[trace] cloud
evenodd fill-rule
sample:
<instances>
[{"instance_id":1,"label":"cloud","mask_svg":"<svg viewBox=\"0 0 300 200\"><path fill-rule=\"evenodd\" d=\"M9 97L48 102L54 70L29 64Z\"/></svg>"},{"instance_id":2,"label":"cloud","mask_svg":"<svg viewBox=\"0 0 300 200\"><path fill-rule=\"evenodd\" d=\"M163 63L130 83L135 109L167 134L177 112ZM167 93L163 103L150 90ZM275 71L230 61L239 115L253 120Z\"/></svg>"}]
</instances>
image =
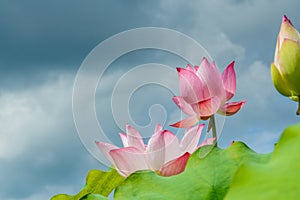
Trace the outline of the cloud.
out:
<instances>
[{"instance_id":1,"label":"cloud","mask_svg":"<svg viewBox=\"0 0 300 200\"><path fill-rule=\"evenodd\" d=\"M248 101L254 101L250 104L256 107L256 110L259 110L267 108L268 101L273 94L273 86L271 81L269 68L266 66L260 61L256 61L250 65L244 72L237 77L238 86L237 91L238 95L247 99L251 99Z\"/></svg>"},{"instance_id":2,"label":"cloud","mask_svg":"<svg viewBox=\"0 0 300 200\"><path fill-rule=\"evenodd\" d=\"M134 1L130 3L92 1L84 4L79 0L70 2L54 0L45 4L35 0L25 2L5 1L0 2L0 20L1 32L0 67L1 71L0 84L0 172L1 191L0 199L47 199L56 193L77 193L84 183L84 179L89 169L103 167L88 154L79 140L72 119L71 96L74 74L87 54L100 42L112 35L131 28L149 26L155 26L171 28L191 36L209 50L221 70L235 59L238 82L235 100L247 99L247 103L239 113L226 119L219 144L223 147L228 146L232 140L242 140L259 152L267 152L272 150L273 144L285 127L299 121L294 113L297 105L288 99L279 95L272 85L269 73L269 63L272 62L275 43L282 15L287 14L292 20L296 27L300 27L299 8L300 2L295 0L283 3L278 0L256 1L246 1L225 0L177 2L167 0L146 2ZM117 60L107 73L97 93L96 102L98 116L108 133L118 133L118 129L111 114L110 95L117 80L130 69L137 65L152 62L166 64L175 68L184 66L186 62L158 51L150 56L148 51L142 53L132 52ZM160 103L165 106L168 115L167 123L178 121L178 110L170 99L172 95L160 88L146 86L137 90L129 104L132 116L140 125L149 123L148 108L155 103ZM124 95L129 91L135 80L131 80L124 85ZM122 103L123 96L120 92L118 102ZM165 74L159 74L158 79L163 79ZM142 79L144 75L138 75L136 79ZM168 83L175 87L177 83ZM116 134L115 141L119 140Z\"/></svg>"},{"instance_id":3,"label":"cloud","mask_svg":"<svg viewBox=\"0 0 300 200\"><path fill-rule=\"evenodd\" d=\"M220 66L224 66L232 60L242 60L244 57L243 52L245 52L248 59L244 60L247 65L251 64L251 60L270 60L273 56L273 50L275 45L277 33L279 29L281 17L285 14L291 17L296 24L300 24L297 8L300 7L300 2L295 0L283 4L279 0L274 1L270 0L264 1L243 1L225 0L177 2L176 5L172 0L160 2L158 12L154 13L149 12L156 24L163 25L183 32L190 35L203 45L209 51Z\"/></svg>"},{"instance_id":4,"label":"cloud","mask_svg":"<svg viewBox=\"0 0 300 200\"><path fill-rule=\"evenodd\" d=\"M103 76L98 85L96 99L96 106L100 125L106 130L118 129L124 130L126 122L140 129L146 135L152 134L156 123L164 123L164 117L169 117L168 113L163 113L175 108L175 104L172 103L172 97L178 93L177 73L174 66L173 68L164 65L151 63L137 66L132 66L131 70L118 70ZM158 107L159 103L163 107Z\"/></svg>"},{"instance_id":5,"label":"cloud","mask_svg":"<svg viewBox=\"0 0 300 200\"><path fill-rule=\"evenodd\" d=\"M56 188L56 192L71 192L78 191L84 183L84 178L88 170L92 168L101 167L101 165L91 158L80 142L72 121L71 102L71 94L73 81L73 77L66 74L60 74L54 82L47 82L34 88L29 88L22 91L1 93L0 98L0 108L1 112L0 117L0 160L1 164L0 169L3 173L0 176L2 191L0 197L2 199L17 198L32 199L40 197L35 195L41 192L49 197L54 195L48 192L55 192L51 188Z\"/></svg>"},{"instance_id":6,"label":"cloud","mask_svg":"<svg viewBox=\"0 0 300 200\"><path fill-rule=\"evenodd\" d=\"M114 34L127 30L127 29L145 25L147 18L141 18L143 11L139 9L141 3L138 1L132 1L129 3L113 1L102 2L93 0L90 2L83 2L79 0L75 0L71 2L55 0L41 4L38 0L31 0L26 2L18 1L2 1L0 4L0 25L2 30L0 34L1 41L0 58L3 67L8 71L12 71L20 65L26 66L26 70L38 65L44 69L49 67L54 68L63 64L72 69L76 68L81 62L91 49L95 47L98 43Z\"/></svg>"},{"instance_id":7,"label":"cloud","mask_svg":"<svg viewBox=\"0 0 300 200\"><path fill-rule=\"evenodd\" d=\"M1 151L0 158L14 158L21 155L24 149L26 149L29 141L33 138L41 139L47 137L45 136L52 137L55 135L49 134L43 135L44 132L48 132L49 128L63 124L67 121L71 121L65 117L59 117L63 108L64 111L68 108L70 100L65 98L62 93L70 94L70 89L67 89L66 84L66 79L71 79L68 77L62 77L56 83L55 85L46 85L36 88L31 88L17 93L9 92L1 94L0 103L2 112L0 116L1 118L0 122L3 129L1 141ZM48 120L49 116L57 119L53 121ZM24 130L31 135L22 134ZM69 109L67 114L66 112L65 116L71 113Z\"/></svg>"}]
</instances>

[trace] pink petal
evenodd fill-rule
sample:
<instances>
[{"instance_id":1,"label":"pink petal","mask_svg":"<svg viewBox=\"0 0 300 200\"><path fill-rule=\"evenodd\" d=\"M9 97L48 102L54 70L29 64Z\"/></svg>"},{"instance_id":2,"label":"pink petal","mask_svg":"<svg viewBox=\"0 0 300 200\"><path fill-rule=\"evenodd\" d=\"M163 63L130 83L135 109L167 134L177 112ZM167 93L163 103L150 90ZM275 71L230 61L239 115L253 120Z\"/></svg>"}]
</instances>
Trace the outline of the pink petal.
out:
<instances>
[{"instance_id":1,"label":"pink petal","mask_svg":"<svg viewBox=\"0 0 300 200\"><path fill-rule=\"evenodd\" d=\"M198 70L197 71L197 76L207 85L208 89L208 90L205 95L205 97L216 96L220 97L218 98L223 98L224 94L225 95L223 87L222 82L221 76L214 62L213 61L211 65L206 58L203 58Z\"/></svg>"},{"instance_id":2,"label":"pink petal","mask_svg":"<svg viewBox=\"0 0 300 200\"><path fill-rule=\"evenodd\" d=\"M165 163L170 161L174 159L179 157L183 152L180 150L179 146L179 142L177 137L171 132L166 130L162 133L164 134L165 146Z\"/></svg>"},{"instance_id":3,"label":"pink petal","mask_svg":"<svg viewBox=\"0 0 300 200\"><path fill-rule=\"evenodd\" d=\"M128 146L136 147L137 148L143 151L145 151L145 146L141 136L138 131L134 128L127 124L126 126L127 138L128 142Z\"/></svg>"},{"instance_id":4,"label":"pink petal","mask_svg":"<svg viewBox=\"0 0 300 200\"><path fill-rule=\"evenodd\" d=\"M185 169L187 162L190 156L189 152L182 155L182 156L167 163L162 167L160 171L160 175L165 176L169 176L176 175L182 173Z\"/></svg>"},{"instance_id":5,"label":"pink petal","mask_svg":"<svg viewBox=\"0 0 300 200\"><path fill-rule=\"evenodd\" d=\"M226 96L226 101L230 100L234 95L236 90L236 76L234 68L234 61L228 65L224 71L223 70L222 77L223 85L225 90Z\"/></svg>"},{"instance_id":6,"label":"pink petal","mask_svg":"<svg viewBox=\"0 0 300 200\"><path fill-rule=\"evenodd\" d=\"M180 89L182 96L187 103L192 104L190 103L195 103L199 101L203 100L203 87L205 87L202 82L197 75L193 72L189 70L182 68L177 68L178 73L179 75L179 79Z\"/></svg>"},{"instance_id":7,"label":"pink petal","mask_svg":"<svg viewBox=\"0 0 300 200\"><path fill-rule=\"evenodd\" d=\"M294 27L290 20L284 15L282 19L282 21L279 34L278 35L276 47L275 51L274 60L275 65L279 67L279 71L280 69L279 56L279 52L283 43L285 39L289 39L294 41L298 43L300 43L300 35L298 31Z\"/></svg>"},{"instance_id":8,"label":"pink petal","mask_svg":"<svg viewBox=\"0 0 300 200\"><path fill-rule=\"evenodd\" d=\"M195 151L199 141L204 124L200 124L202 125L195 126L188 129L186 131L183 138L182 139L180 145L180 149L184 152L188 152L192 154Z\"/></svg>"},{"instance_id":9,"label":"pink petal","mask_svg":"<svg viewBox=\"0 0 300 200\"><path fill-rule=\"evenodd\" d=\"M158 131L153 134L150 139L146 150L146 155L148 163L148 164L153 171L158 170L161 168L165 161L165 140L164 136L163 131Z\"/></svg>"},{"instance_id":10,"label":"pink petal","mask_svg":"<svg viewBox=\"0 0 300 200\"><path fill-rule=\"evenodd\" d=\"M208 117L212 115L218 111L220 105L220 101L219 97L215 96L206 100L198 102L199 103L193 104L192 105L193 109L197 114L197 116L206 117Z\"/></svg>"},{"instance_id":11,"label":"pink petal","mask_svg":"<svg viewBox=\"0 0 300 200\"><path fill-rule=\"evenodd\" d=\"M198 124L199 119L195 116L191 116L193 117L190 117L175 123L169 126L172 126L178 128L187 128L192 126L196 124L197 122Z\"/></svg>"},{"instance_id":12,"label":"pink petal","mask_svg":"<svg viewBox=\"0 0 300 200\"><path fill-rule=\"evenodd\" d=\"M188 115L192 116L195 115L195 111L194 113L193 109L190 104L189 104L183 99L184 98L180 96L177 96L173 97L173 100L175 103L182 111Z\"/></svg>"},{"instance_id":13,"label":"pink petal","mask_svg":"<svg viewBox=\"0 0 300 200\"><path fill-rule=\"evenodd\" d=\"M119 133L119 135L123 144L124 147L128 147L129 146L128 143L127 135L123 133Z\"/></svg>"},{"instance_id":14,"label":"pink petal","mask_svg":"<svg viewBox=\"0 0 300 200\"><path fill-rule=\"evenodd\" d=\"M278 37L279 41L279 45L278 48L280 49L285 39L289 39L294 41L298 43L300 42L300 35L298 31L294 27L290 20L286 17L288 16L283 16L281 25L280 30Z\"/></svg>"},{"instance_id":15,"label":"pink petal","mask_svg":"<svg viewBox=\"0 0 300 200\"><path fill-rule=\"evenodd\" d=\"M138 170L145 170L149 169L144 153L139 149L134 147L123 147L125 148L116 149L112 150L109 152L115 163L115 166L118 170L123 176L127 176L134 172Z\"/></svg>"},{"instance_id":16,"label":"pink petal","mask_svg":"<svg viewBox=\"0 0 300 200\"><path fill-rule=\"evenodd\" d=\"M196 73L199 67L200 66L194 66L194 67L189 64L187 64L186 69L193 72L194 73Z\"/></svg>"},{"instance_id":17,"label":"pink petal","mask_svg":"<svg viewBox=\"0 0 300 200\"><path fill-rule=\"evenodd\" d=\"M107 159L114 165L115 165L114 161L109 153L110 151L115 149L119 149L118 147L111 144L97 141L95 141L95 142L97 146Z\"/></svg>"},{"instance_id":18,"label":"pink petal","mask_svg":"<svg viewBox=\"0 0 300 200\"><path fill-rule=\"evenodd\" d=\"M233 115L239 111L241 107L245 104L245 101L244 100L240 102L234 102L226 103L221 109L221 113L219 113L227 116L229 116Z\"/></svg>"},{"instance_id":19,"label":"pink petal","mask_svg":"<svg viewBox=\"0 0 300 200\"><path fill-rule=\"evenodd\" d=\"M211 145L215 143L213 142L217 139L215 138L209 138L207 139L200 144L197 148L207 145Z\"/></svg>"},{"instance_id":20,"label":"pink petal","mask_svg":"<svg viewBox=\"0 0 300 200\"><path fill-rule=\"evenodd\" d=\"M195 72L194 68L189 64L187 64L186 69L192 72Z\"/></svg>"},{"instance_id":21,"label":"pink petal","mask_svg":"<svg viewBox=\"0 0 300 200\"><path fill-rule=\"evenodd\" d=\"M161 125L159 124L157 124L155 128L154 134L155 133L156 133L160 131L163 131L163 129Z\"/></svg>"},{"instance_id":22,"label":"pink petal","mask_svg":"<svg viewBox=\"0 0 300 200\"><path fill-rule=\"evenodd\" d=\"M286 22L291 24L292 26L292 24L289 18L285 15L282 17L282 23Z\"/></svg>"}]
</instances>

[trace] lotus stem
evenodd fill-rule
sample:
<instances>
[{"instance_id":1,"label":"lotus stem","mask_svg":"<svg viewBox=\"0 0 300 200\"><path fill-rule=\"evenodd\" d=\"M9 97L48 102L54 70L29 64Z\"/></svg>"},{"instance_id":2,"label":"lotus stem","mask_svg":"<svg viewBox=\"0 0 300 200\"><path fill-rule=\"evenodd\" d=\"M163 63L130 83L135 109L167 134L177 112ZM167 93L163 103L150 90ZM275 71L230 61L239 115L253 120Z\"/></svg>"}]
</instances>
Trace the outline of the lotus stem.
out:
<instances>
[{"instance_id":1,"label":"lotus stem","mask_svg":"<svg viewBox=\"0 0 300 200\"><path fill-rule=\"evenodd\" d=\"M212 137L215 138L215 146L217 147L218 146L217 143L217 133L215 119L214 115L213 114L210 118L211 121L210 121L212 128Z\"/></svg>"},{"instance_id":2,"label":"lotus stem","mask_svg":"<svg viewBox=\"0 0 300 200\"><path fill-rule=\"evenodd\" d=\"M299 95L298 105L298 109L296 113L298 115L300 115L300 97Z\"/></svg>"}]
</instances>

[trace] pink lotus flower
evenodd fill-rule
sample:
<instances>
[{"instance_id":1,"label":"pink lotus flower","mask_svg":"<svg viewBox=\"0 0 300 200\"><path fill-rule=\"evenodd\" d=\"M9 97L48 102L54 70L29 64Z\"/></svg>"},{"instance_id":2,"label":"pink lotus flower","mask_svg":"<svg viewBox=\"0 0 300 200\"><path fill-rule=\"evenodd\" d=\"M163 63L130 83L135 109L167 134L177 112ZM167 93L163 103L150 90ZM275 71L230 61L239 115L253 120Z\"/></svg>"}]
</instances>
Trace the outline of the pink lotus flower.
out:
<instances>
[{"instance_id":1,"label":"pink lotus flower","mask_svg":"<svg viewBox=\"0 0 300 200\"><path fill-rule=\"evenodd\" d=\"M176 123L170 126L187 128L193 126L200 120L206 120L208 119L217 112L222 115L229 116L238 112L245 103L246 101L226 103L234 96L236 89L236 77L234 69L234 62L228 65L221 76L214 62L210 64L206 58L203 59L200 65L193 67L189 65L185 68L177 68L179 79L180 89L182 96L177 96L173 97L173 100L180 109L190 117Z\"/></svg>"},{"instance_id":2,"label":"pink lotus flower","mask_svg":"<svg viewBox=\"0 0 300 200\"><path fill-rule=\"evenodd\" d=\"M192 127L186 130L185 134L180 143L177 138L172 132L165 130L158 124L154 132L147 145L145 145L139 132L131 126L127 125L126 128L127 135L123 133L119 133L124 146L125 147L120 148L108 143L98 142L96 141L97 146L122 176L126 177L138 170L152 170L163 176L170 176L178 174L184 171L186 165L189 157L198 147L205 145L212 144L215 138L210 138L208 139L198 146L198 144L204 124L198 126Z\"/></svg>"}]
</instances>

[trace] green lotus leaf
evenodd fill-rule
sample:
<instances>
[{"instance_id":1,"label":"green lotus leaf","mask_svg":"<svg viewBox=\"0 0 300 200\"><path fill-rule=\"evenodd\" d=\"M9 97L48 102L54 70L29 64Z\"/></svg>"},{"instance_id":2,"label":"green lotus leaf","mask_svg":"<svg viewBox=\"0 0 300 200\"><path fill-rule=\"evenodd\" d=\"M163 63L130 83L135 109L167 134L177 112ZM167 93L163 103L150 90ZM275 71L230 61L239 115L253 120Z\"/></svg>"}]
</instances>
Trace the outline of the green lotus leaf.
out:
<instances>
[{"instance_id":1,"label":"green lotus leaf","mask_svg":"<svg viewBox=\"0 0 300 200\"><path fill-rule=\"evenodd\" d=\"M208 146L201 147L193 154L191 156L184 172L178 175L169 177L162 177L150 171L141 171L131 175L120 185L115 189L115 199L125 200L140 199L146 200L165 199L179 200L186 199L223 199L227 192L231 183L233 177L236 171L242 163L246 162L259 163L264 163L268 161L270 157L269 153L265 155L256 153L240 142L235 142L232 146L226 149L221 149L216 147Z\"/></svg>"},{"instance_id":2,"label":"green lotus leaf","mask_svg":"<svg viewBox=\"0 0 300 200\"><path fill-rule=\"evenodd\" d=\"M108 198L103 196L99 194L90 194L82 198L80 199L82 200L110 200Z\"/></svg>"},{"instance_id":3,"label":"green lotus leaf","mask_svg":"<svg viewBox=\"0 0 300 200\"><path fill-rule=\"evenodd\" d=\"M170 199L174 200L181 199L187 199L191 200L196 199L220 199L237 200L244 199L248 200L273 199L298 199L300 195L300 188L299 184L300 176L300 156L299 152L300 140L300 124L290 127L285 130L276 146L273 154L258 154L251 150L243 142L236 142L228 148L222 149L211 146L204 146L197 150L190 158L184 172L176 176L162 177L151 171L140 171L130 175L126 180L113 169L108 172L96 170L91 170L88 175L86 185L77 195L71 196L65 194L54 196L53 200L61 199L62 200L74 199L89 200L101 200L106 199L113 189L115 189L114 199L118 200L137 199L147 200Z\"/></svg>"},{"instance_id":4,"label":"green lotus leaf","mask_svg":"<svg viewBox=\"0 0 300 200\"><path fill-rule=\"evenodd\" d=\"M225 199L232 200L248 200L285 199L299 199L300 195L300 187L299 183L300 177L300 155L299 151L300 143L300 124L299 124L286 128L277 144L271 158L267 163L246 163L239 168L233 179L231 187Z\"/></svg>"},{"instance_id":5,"label":"green lotus leaf","mask_svg":"<svg viewBox=\"0 0 300 200\"><path fill-rule=\"evenodd\" d=\"M88 200L97 199L107 199L106 196L107 196L119 185L124 181L124 178L118 174L118 172L114 169L109 170L111 171L106 172L99 170L90 170L86 179L86 184L83 188L77 195L72 195L74 196L63 194L56 195L50 199L53 200L77 200L90 199Z\"/></svg>"}]
</instances>

